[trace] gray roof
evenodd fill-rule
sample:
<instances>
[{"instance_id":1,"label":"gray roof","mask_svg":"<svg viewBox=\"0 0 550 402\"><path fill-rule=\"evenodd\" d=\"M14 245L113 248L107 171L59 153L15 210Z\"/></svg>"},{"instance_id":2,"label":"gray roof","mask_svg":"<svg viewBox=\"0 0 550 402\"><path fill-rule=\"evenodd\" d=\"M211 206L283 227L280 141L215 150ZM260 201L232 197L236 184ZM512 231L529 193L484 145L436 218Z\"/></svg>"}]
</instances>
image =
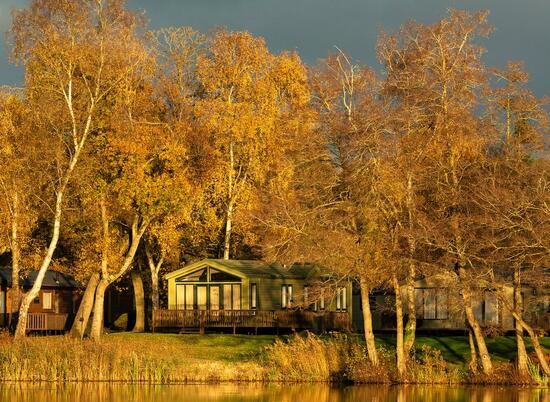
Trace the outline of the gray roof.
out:
<instances>
[{"instance_id":1,"label":"gray roof","mask_svg":"<svg viewBox=\"0 0 550 402\"><path fill-rule=\"evenodd\" d=\"M72 277L59 271L47 270L41 287L54 288L78 288L82 286ZM25 271L21 271L19 277L19 285L24 288L29 288L33 286L35 279L37 275L37 271L33 270L27 270ZM1 286L12 287L12 268L0 268L0 282Z\"/></svg>"}]
</instances>

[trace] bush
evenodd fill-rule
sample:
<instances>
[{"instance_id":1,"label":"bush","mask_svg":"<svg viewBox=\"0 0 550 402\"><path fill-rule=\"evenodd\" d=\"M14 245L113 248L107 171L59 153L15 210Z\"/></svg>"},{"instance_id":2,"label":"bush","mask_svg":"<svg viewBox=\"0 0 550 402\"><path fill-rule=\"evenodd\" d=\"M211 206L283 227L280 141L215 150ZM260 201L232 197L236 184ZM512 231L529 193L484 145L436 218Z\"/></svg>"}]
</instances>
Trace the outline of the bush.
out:
<instances>
[{"instance_id":1,"label":"bush","mask_svg":"<svg viewBox=\"0 0 550 402\"><path fill-rule=\"evenodd\" d=\"M415 383L430 384L448 384L461 382L461 376L458 369L450 367L448 363L443 358L440 351L424 344L421 348L420 353L416 353L409 359L408 369L411 377L410 381Z\"/></svg>"}]
</instances>

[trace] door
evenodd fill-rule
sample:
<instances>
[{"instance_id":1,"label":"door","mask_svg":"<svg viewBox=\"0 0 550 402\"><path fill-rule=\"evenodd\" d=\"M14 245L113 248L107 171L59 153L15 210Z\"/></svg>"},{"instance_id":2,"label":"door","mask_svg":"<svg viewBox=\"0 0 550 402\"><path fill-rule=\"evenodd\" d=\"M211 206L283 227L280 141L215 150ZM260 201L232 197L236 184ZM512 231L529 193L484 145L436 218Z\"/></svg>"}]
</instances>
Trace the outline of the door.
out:
<instances>
[{"instance_id":1,"label":"door","mask_svg":"<svg viewBox=\"0 0 550 402\"><path fill-rule=\"evenodd\" d=\"M219 310L220 308L220 286L210 286L210 309L213 310Z\"/></svg>"},{"instance_id":2,"label":"door","mask_svg":"<svg viewBox=\"0 0 550 402\"><path fill-rule=\"evenodd\" d=\"M200 310L206 310L207 308L207 287L201 285L196 287L196 292L197 290L196 297L196 301L197 309Z\"/></svg>"},{"instance_id":3,"label":"door","mask_svg":"<svg viewBox=\"0 0 550 402\"><path fill-rule=\"evenodd\" d=\"M192 285L185 285L185 302L184 309L189 310L193 310L194 308L194 286Z\"/></svg>"},{"instance_id":4,"label":"door","mask_svg":"<svg viewBox=\"0 0 550 402\"><path fill-rule=\"evenodd\" d=\"M7 319L5 313L6 313L5 308L5 295L6 295L5 291L1 290L0 291L0 325L6 325Z\"/></svg>"}]
</instances>

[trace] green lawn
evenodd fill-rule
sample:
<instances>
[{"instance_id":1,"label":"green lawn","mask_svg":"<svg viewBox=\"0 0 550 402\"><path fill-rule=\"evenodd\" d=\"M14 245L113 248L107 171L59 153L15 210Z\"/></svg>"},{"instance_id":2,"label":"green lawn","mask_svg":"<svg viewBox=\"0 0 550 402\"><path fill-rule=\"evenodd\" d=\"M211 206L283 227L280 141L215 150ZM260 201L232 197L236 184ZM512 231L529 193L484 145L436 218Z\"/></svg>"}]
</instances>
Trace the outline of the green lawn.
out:
<instances>
[{"instance_id":1,"label":"green lawn","mask_svg":"<svg viewBox=\"0 0 550 402\"><path fill-rule=\"evenodd\" d=\"M217 334L198 335L192 334L181 335L177 334L154 334L114 333L106 336L104 340L127 340L134 344L139 341L145 349L152 350L159 354L173 353L175 346L180 355L192 360L214 360L226 362L233 362L254 361L265 347L273 343L277 337L272 335L239 335ZM417 336L416 341L416 348L420 349L424 344L440 350L444 359L451 363L458 364L465 364L469 358L469 352L468 338L464 336ZM513 360L516 355L516 347L515 336L486 338L487 345L493 358L497 360L506 361ZM395 336L387 335L380 335L376 337L378 345L388 348L395 348ZM550 337L540 339L542 346L550 351ZM528 352L532 352L530 339L525 337ZM354 335L357 339L362 341L362 335Z\"/></svg>"},{"instance_id":2,"label":"green lawn","mask_svg":"<svg viewBox=\"0 0 550 402\"><path fill-rule=\"evenodd\" d=\"M466 363L469 359L470 350L469 349L468 338L464 336L417 336L415 345L419 350L424 344L440 350L444 359L451 363L458 364ZM501 336L503 337L486 338L486 342L491 355L495 360L508 361L513 360L516 356L516 341L514 336ZM395 336L378 336L377 343L382 346L391 348L395 347ZM550 337L540 338L541 345L548 350L550 350ZM525 340L528 352L529 353L533 351L530 340L527 336Z\"/></svg>"},{"instance_id":3,"label":"green lawn","mask_svg":"<svg viewBox=\"0 0 550 402\"><path fill-rule=\"evenodd\" d=\"M188 334L182 335L178 334L142 333L115 333L104 336L106 341L115 340L121 340L133 343L139 342L146 348L159 354L164 354L173 353L175 346L178 354L192 360L214 360L226 362L234 362L251 361L255 359L265 346L272 344L276 337L272 335L260 335L256 336L246 335L211 334L202 335Z\"/></svg>"}]
</instances>

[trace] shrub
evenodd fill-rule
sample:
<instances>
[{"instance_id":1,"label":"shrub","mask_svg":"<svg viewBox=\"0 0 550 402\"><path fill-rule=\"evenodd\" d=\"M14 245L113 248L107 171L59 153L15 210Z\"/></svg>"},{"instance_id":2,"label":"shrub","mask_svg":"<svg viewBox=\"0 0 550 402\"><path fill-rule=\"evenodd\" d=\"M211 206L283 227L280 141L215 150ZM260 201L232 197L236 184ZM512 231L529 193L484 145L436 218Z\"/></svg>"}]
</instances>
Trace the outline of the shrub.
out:
<instances>
[{"instance_id":1,"label":"shrub","mask_svg":"<svg viewBox=\"0 0 550 402\"><path fill-rule=\"evenodd\" d=\"M450 366L443 358L440 351L424 344L421 348L420 353L416 353L409 359L408 368L411 382L427 384L446 383L457 383L461 381L461 376L459 370Z\"/></svg>"}]
</instances>

